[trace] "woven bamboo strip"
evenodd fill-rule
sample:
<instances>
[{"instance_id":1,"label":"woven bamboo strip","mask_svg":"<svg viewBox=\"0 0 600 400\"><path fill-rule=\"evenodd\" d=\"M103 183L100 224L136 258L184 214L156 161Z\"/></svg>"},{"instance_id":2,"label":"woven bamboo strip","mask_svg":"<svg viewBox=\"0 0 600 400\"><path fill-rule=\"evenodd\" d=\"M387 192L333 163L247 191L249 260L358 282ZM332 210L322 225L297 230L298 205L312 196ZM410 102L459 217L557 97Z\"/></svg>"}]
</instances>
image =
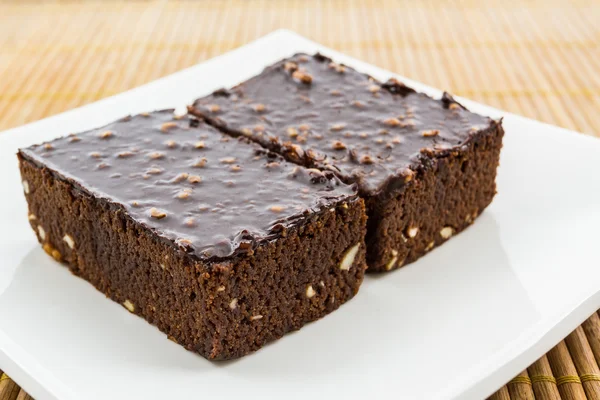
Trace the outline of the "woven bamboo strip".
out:
<instances>
[{"instance_id":1,"label":"woven bamboo strip","mask_svg":"<svg viewBox=\"0 0 600 400\"><path fill-rule=\"evenodd\" d=\"M457 58L464 60L465 64L471 65L473 69L478 68L472 63L470 51L463 46L454 48L443 47L434 53L439 53L439 58L436 60L438 64L431 62L423 64L436 71L444 69L448 77L448 87L444 88L455 93L460 88L476 87L479 82L479 74L477 70L473 70L472 73L467 74L461 73L455 68L439 68L438 65L451 65L450 60ZM451 28L456 24L449 18L448 13L444 13L439 17L439 22L435 24L429 29L423 30L427 41L432 42L446 31L452 41L457 41L460 36L459 32ZM413 25L415 29L419 30L419 26L427 25L427 10L421 10L420 16L421 20L419 25ZM435 78L436 74L430 73L431 78L425 81L433 83L440 80ZM477 95L473 97L476 99Z\"/></svg>"},{"instance_id":2,"label":"woven bamboo strip","mask_svg":"<svg viewBox=\"0 0 600 400\"><path fill-rule=\"evenodd\" d=\"M513 88L522 88L526 87L526 83L513 65L518 65L519 60L517 58L515 52L509 51L504 51L498 46L490 46L490 58L485 61L486 65L491 65L495 63L500 69L497 80ZM499 95L499 106L504 109L517 110L521 113L539 119L540 117L531 97L515 96L511 96ZM489 25L485 28L488 30L487 38L498 36L499 32ZM472 22L472 31L476 30L477 22ZM478 15L479 19L482 16Z\"/></svg>"},{"instance_id":3,"label":"woven bamboo strip","mask_svg":"<svg viewBox=\"0 0 600 400\"><path fill-rule=\"evenodd\" d=\"M584 87L588 86L588 82L582 82L580 76L585 74L564 74L558 79L555 69L562 66L571 64L571 69L576 69L572 64L577 62L574 59L566 55L562 49L559 47L555 49L545 50L538 48L534 48L534 50L540 58L543 57L549 61L546 63L539 63L540 69L546 73L546 77L552 86L563 90L569 87ZM575 120L576 125L583 130L590 131L594 129L586 117L585 113L570 113ZM571 102L580 110L584 109L588 101L580 96L573 96ZM539 39L540 37L539 28L536 24L532 24L532 32ZM531 15L531 11L527 10L528 23L533 23L534 19ZM561 101L564 107L564 102L562 99ZM552 68L548 67L552 64Z\"/></svg>"},{"instance_id":4,"label":"woven bamboo strip","mask_svg":"<svg viewBox=\"0 0 600 400\"><path fill-rule=\"evenodd\" d=\"M43 10L51 16L38 17L37 27L64 24L64 18L83 10L82 22L92 14L101 24L102 29L87 24L75 34L54 30L57 40L47 40L46 35L19 48L27 62L21 75L34 65L55 63L60 58L40 55L39 49L61 53L68 51L68 64L79 68L60 90L49 93L42 85L30 91L16 90L0 91L0 109L11 103L11 112L0 113L2 120L12 119L13 109L23 118L34 118L56 112L115 93L171 72L245 42L278 27L292 28L343 51L432 84L502 107L551 122L594 133L592 121L600 94L600 77L593 52L584 57L586 49L598 53L600 48L590 15L599 14L595 7L584 16L590 21L582 26L579 11L555 1L542 10L537 0L513 8L510 3L491 0L485 10L470 3L458 5L436 2L416 3L405 0L379 0L319 3L309 0L272 3L229 1L210 8L205 1L195 2L110 3L66 3L63 8L46 3ZM551 59L553 65L562 65L559 71L534 64L539 59ZM233 23L217 24L221 14ZM103 4L102 13L90 12L99 4ZM111 32L121 39L115 43L110 43ZM557 20L571 21L557 29ZM538 18L541 11L553 18ZM115 61L127 60L127 64L113 65ZM148 16L160 16L156 24ZM91 37L95 38L90 46L84 45ZM354 29L344 29L346 20ZM24 57L11 57L12 63L16 59L25 61ZM217 30L222 40L214 41ZM84 91L86 81L93 86ZM43 73L45 68L36 68L37 73ZM463 72L473 70L473 77ZM21 99L17 102L5 100L12 98ZM254 24L240 23L251 19ZM147 28L136 32L136 26ZM122 25L123 20L135 22ZM49 79L58 85L62 81ZM13 79L16 85L23 80ZM73 37L81 38L79 44Z\"/></svg>"},{"instance_id":5,"label":"woven bamboo strip","mask_svg":"<svg viewBox=\"0 0 600 400\"><path fill-rule=\"evenodd\" d=\"M561 398L550 366L546 355L544 355L528 368L528 372L531 380L534 393L537 399L552 400L560 400Z\"/></svg>"},{"instance_id":6,"label":"woven bamboo strip","mask_svg":"<svg viewBox=\"0 0 600 400\"><path fill-rule=\"evenodd\" d=\"M26 393L23 389L21 389L16 399L17 400L33 400L33 398Z\"/></svg>"},{"instance_id":7,"label":"woven bamboo strip","mask_svg":"<svg viewBox=\"0 0 600 400\"><path fill-rule=\"evenodd\" d=\"M587 40L589 38L599 44L598 37L598 31L594 32L594 25L590 26L586 24L589 20L589 16L582 10L575 9L574 12L576 15L575 21L582 21L585 23L579 29L572 28L579 39ZM591 71L597 71L600 67L600 49L596 48L597 49L586 50L588 49L578 49L577 52L580 56L580 60L586 60L589 58L590 50L594 60L592 60L581 62L586 65L587 73ZM591 106L596 109L600 108L600 96L596 95L591 98L592 102ZM590 79L594 80L594 87L600 87L600 77L596 74L592 72L590 75Z\"/></svg>"},{"instance_id":8,"label":"woven bamboo strip","mask_svg":"<svg viewBox=\"0 0 600 400\"><path fill-rule=\"evenodd\" d=\"M0 376L0 400L15 400L19 394L20 390L19 386L3 372Z\"/></svg>"},{"instance_id":9,"label":"woven bamboo strip","mask_svg":"<svg viewBox=\"0 0 600 400\"><path fill-rule=\"evenodd\" d=\"M548 360L550 364L553 374L556 379L558 388L562 399L567 400L585 400L586 396L577 373L576 368L572 360L567 347L564 341L562 341L550 351L547 354Z\"/></svg>"},{"instance_id":10,"label":"woven bamboo strip","mask_svg":"<svg viewBox=\"0 0 600 400\"><path fill-rule=\"evenodd\" d=\"M569 352L573 360L585 391L587 398L591 400L596 400L600 399L600 370L596 362L592 351L585 335L583 328L580 326L565 339Z\"/></svg>"},{"instance_id":11,"label":"woven bamboo strip","mask_svg":"<svg viewBox=\"0 0 600 400\"><path fill-rule=\"evenodd\" d=\"M597 364L600 363L600 318L596 312L591 317L582 324L584 331L595 358Z\"/></svg>"},{"instance_id":12,"label":"woven bamboo strip","mask_svg":"<svg viewBox=\"0 0 600 400\"><path fill-rule=\"evenodd\" d=\"M488 398L488 400L511 400L511 399L507 386L504 386Z\"/></svg>"},{"instance_id":13,"label":"woven bamboo strip","mask_svg":"<svg viewBox=\"0 0 600 400\"><path fill-rule=\"evenodd\" d=\"M539 114L540 112L541 119L551 121L563 126L575 127L576 125L570 115L566 112L559 99L554 96L549 96L542 98L538 96L534 98ZM551 87L549 86L549 82L545 81L538 67L538 58L533 55L528 47L526 50L521 44L516 49L520 62L527 72L526 74L536 87L536 88L547 91L551 91ZM508 29L506 33L512 37L510 38L518 42L518 37L512 29ZM511 20L503 14L505 24L510 24Z\"/></svg>"},{"instance_id":14,"label":"woven bamboo strip","mask_svg":"<svg viewBox=\"0 0 600 400\"><path fill-rule=\"evenodd\" d=\"M53 54L57 51L55 47L50 45L49 42L58 41L62 33L59 29L48 32L46 27L46 35L50 36L49 41L41 50L36 57L29 57L29 62L25 63L21 57L15 56L11 59L12 63L7 63L8 67L4 73L4 77L12 71L18 70L18 79L7 79L0 81L0 93L9 94L8 101L0 101L0 114L3 120L12 120L17 118L12 114L8 114L19 110L19 105L14 102L11 98L10 94L18 92L23 93L27 93L27 82L34 83L40 83L30 75L36 72L36 65L40 71L39 65L47 65L40 63L40 59ZM24 117L29 118L29 110L25 109ZM65 24L64 19L52 22ZM34 16L32 19L37 20ZM39 25L44 26L41 22Z\"/></svg>"},{"instance_id":15,"label":"woven bamboo strip","mask_svg":"<svg viewBox=\"0 0 600 400\"><path fill-rule=\"evenodd\" d=\"M583 51L586 49L576 48L571 50L569 54L573 54L576 64L575 68L579 68L584 72L577 75L581 78L585 77L587 81L586 85L592 89L591 92L595 92L597 94L588 96L584 102L588 120L594 123L596 116L595 111L600 105L598 92L598 88L600 88L600 76L594 72L600 67L600 62L598 59L600 55L600 50L597 46L596 49L587 50L594 54L594 59L587 63L587 58L589 57L589 53ZM573 16L569 23L566 24L566 29L570 29L570 30L576 38L581 32L577 29L575 29L575 23L578 19L576 14L579 10L572 10Z\"/></svg>"},{"instance_id":16,"label":"woven bamboo strip","mask_svg":"<svg viewBox=\"0 0 600 400\"><path fill-rule=\"evenodd\" d=\"M50 82L47 82L47 87L35 89L47 93L76 93L79 89L86 93L85 77L88 76L92 79L97 80L97 75L93 73L98 69L90 58L91 52L84 50L93 44L95 38L84 30L81 40L81 53L70 54L66 56L59 54L56 58L67 58L63 63L65 71ZM80 17L87 25L91 25L90 30L97 32L102 32L105 24L99 24L100 20L94 24L93 14L100 11L100 6L81 13ZM46 101L44 107L37 108L39 113L50 115L59 112L62 105L61 102ZM74 103L74 99L65 98L63 102L70 106ZM49 64L55 62L49 60ZM116 23L115 27L120 27ZM76 31L81 31L81 28ZM85 68L80 67L85 66Z\"/></svg>"},{"instance_id":17,"label":"woven bamboo strip","mask_svg":"<svg viewBox=\"0 0 600 400\"><path fill-rule=\"evenodd\" d=\"M534 394L532 388L532 384L527 371L523 371L509 382L507 385L511 400L534 400Z\"/></svg>"}]
</instances>

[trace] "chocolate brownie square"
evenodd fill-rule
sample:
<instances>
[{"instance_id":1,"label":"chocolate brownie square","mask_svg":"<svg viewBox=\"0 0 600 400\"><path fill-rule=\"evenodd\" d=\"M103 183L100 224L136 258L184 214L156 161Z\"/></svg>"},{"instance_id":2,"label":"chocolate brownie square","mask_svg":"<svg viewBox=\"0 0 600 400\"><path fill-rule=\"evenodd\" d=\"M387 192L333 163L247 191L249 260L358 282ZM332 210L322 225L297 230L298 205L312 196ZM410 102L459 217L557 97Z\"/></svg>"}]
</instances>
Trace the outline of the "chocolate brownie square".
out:
<instances>
[{"instance_id":1,"label":"chocolate brownie square","mask_svg":"<svg viewBox=\"0 0 600 400\"><path fill-rule=\"evenodd\" d=\"M333 311L356 294L364 277L366 217L363 202L352 187L343 183L332 173L299 167L245 139L234 139L191 117L173 117L172 109L125 118L101 128L20 150L18 154L25 195L29 205L29 221L45 251L113 300L155 325L172 340L210 359L223 360L242 356Z\"/></svg>"}]
</instances>

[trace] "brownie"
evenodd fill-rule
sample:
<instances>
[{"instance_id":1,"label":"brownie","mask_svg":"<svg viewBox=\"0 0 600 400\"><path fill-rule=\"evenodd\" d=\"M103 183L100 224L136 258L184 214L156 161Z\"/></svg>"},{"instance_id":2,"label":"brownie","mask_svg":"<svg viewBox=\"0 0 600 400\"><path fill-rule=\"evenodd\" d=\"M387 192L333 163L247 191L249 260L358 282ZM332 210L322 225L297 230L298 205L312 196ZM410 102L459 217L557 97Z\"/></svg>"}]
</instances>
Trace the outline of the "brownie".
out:
<instances>
[{"instance_id":1,"label":"brownie","mask_svg":"<svg viewBox=\"0 0 600 400\"><path fill-rule=\"evenodd\" d=\"M360 196L365 200L368 215L367 242L367 261L370 272L391 270L416 260L467 227L491 202L496 192L495 179L503 137L501 122L468 111L447 93L440 99L434 99L412 89L395 80L382 83L345 65L338 64L323 55L298 54L268 67L259 75L231 89L221 89L206 97L196 100L189 111L233 136L244 136L300 165L336 173L345 183L358 183Z\"/></svg>"},{"instance_id":2,"label":"brownie","mask_svg":"<svg viewBox=\"0 0 600 400\"><path fill-rule=\"evenodd\" d=\"M245 139L234 139L191 117L174 117L172 109L125 118L101 128L20 150L18 154L25 193L29 206L29 221L45 251L113 300L155 325L172 340L209 359L224 360L242 356L333 311L357 293L366 269L365 254L366 215L363 201L352 186L343 183L332 173L297 166Z\"/></svg>"}]
</instances>

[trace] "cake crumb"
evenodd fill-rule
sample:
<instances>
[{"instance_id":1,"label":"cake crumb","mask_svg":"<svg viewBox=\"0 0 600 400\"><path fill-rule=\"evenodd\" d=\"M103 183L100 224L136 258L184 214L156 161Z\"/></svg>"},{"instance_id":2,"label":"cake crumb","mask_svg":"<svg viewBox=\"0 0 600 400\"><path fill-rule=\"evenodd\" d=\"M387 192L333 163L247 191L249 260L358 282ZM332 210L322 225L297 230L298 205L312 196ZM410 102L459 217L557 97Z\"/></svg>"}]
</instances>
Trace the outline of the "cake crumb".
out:
<instances>
[{"instance_id":1,"label":"cake crumb","mask_svg":"<svg viewBox=\"0 0 600 400\"><path fill-rule=\"evenodd\" d=\"M345 254L340 264L340 269L343 270L349 270L351 267L358 252L361 243L357 243L357 244L350 248Z\"/></svg>"},{"instance_id":2,"label":"cake crumb","mask_svg":"<svg viewBox=\"0 0 600 400\"><path fill-rule=\"evenodd\" d=\"M408 237L413 238L414 238L418 235L419 231L419 228L417 227L409 227L407 231L407 233Z\"/></svg>"},{"instance_id":3,"label":"cake crumb","mask_svg":"<svg viewBox=\"0 0 600 400\"><path fill-rule=\"evenodd\" d=\"M440 236L444 239L448 239L453 235L454 231L453 227L447 226L440 230Z\"/></svg>"},{"instance_id":4,"label":"cake crumb","mask_svg":"<svg viewBox=\"0 0 600 400\"><path fill-rule=\"evenodd\" d=\"M74 239L70 236L71 235L65 234L63 238L63 241L66 242L69 247L69 248L74 249L75 244Z\"/></svg>"},{"instance_id":5,"label":"cake crumb","mask_svg":"<svg viewBox=\"0 0 600 400\"><path fill-rule=\"evenodd\" d=\"M133 303L129 300L125 300L123 303L124 307L129 311L132 313L135 311L135 307Z\"/></svg>"},{"instance_id":6,"label":"cake crumb","mask_svg":"<svg viewBox=\"0 0 600 400\"><path fill-rule=\"evenodd\" d=\"M40 239L43 241L46 239L46 233L43 227L41 226L42 225L38 226L38 231Z\"/></svg>"}]
</instances>

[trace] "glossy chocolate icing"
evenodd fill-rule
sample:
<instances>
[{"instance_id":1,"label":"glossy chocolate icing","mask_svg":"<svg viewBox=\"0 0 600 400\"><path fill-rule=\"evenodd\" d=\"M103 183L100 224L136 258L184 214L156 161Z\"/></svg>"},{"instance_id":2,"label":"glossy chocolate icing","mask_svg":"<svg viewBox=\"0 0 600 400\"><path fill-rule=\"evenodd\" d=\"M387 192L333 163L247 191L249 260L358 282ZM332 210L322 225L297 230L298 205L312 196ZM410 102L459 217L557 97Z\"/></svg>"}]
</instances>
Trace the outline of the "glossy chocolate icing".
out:
<instances>
[{"instance_id":1,"label":"glossy chocolate icing","mask_svg":"<svg viewBox=\"0 0 600 400\"><path fill-rule=\"evenodd\" d=\"M259 75L229 90L222 89L209 96L196 100L190 111L232 134L246 136L298 163L308 166L334 171L347 182L358 182L362 195L371 195L409 180L425 159L435 153L442 154L465 145L474 135L483 130L491 129L496 122L486 117L471 113L446 94L438 101L415 91L392 79L384 84L349 67L335 63L330 59L321 55L298 54L268 67Z\"/></svg>"},{"instance_id":2,"label":"glossy chocolate icing","mask_svg":"<svg viewBox=\"0 0 600 400\"><path fill-rule=\"evenodd\" d=\"M76 188L124 209L128 215L150 229L163 239L202 259L217 259L241 252L252 251L258 243L281 236L289 228L332 208L357 199L355 188L342 183L331 173L325 173L296 166L244 139L236 139L222 134L212 127L189 116L174 117L172 109L125 118L103 127L21 150L22 156L42 167L47 167L61 179L71 182Z\"/></svg>"}]
</instances>

